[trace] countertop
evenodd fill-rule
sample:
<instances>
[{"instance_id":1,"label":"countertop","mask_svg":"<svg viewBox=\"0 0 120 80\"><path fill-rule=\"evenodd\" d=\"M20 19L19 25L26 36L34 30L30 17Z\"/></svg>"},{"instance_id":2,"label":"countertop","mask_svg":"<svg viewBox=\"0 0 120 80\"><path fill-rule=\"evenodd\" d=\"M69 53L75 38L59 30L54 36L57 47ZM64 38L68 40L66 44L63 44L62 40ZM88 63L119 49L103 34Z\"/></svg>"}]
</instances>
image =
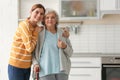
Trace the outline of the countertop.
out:
<instances>
[{"instance_id":1,"label":"countertop","mask_svg":"<svg viewBox=\"0 0 120 80\"><path fill-rule=\"evenodd\" d=\"M73 53L72 57L98 57L111 56L117 56L118 57L119 56L120 58L120 53Z\"/></svg>"}]
</instances>

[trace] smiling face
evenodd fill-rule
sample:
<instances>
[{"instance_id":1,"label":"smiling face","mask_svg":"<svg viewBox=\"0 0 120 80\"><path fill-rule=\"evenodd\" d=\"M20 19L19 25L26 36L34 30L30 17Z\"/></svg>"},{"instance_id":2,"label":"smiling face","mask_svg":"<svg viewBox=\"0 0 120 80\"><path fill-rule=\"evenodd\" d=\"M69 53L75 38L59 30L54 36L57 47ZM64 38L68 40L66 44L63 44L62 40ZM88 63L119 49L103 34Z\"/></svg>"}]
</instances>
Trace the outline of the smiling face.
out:
<instances>
[{"instance_id":1,"label":"smiling face","mask_svg":"<svg viewBox=\"0 0 120 80\"><path fill-rule=\"evenodd\" d=\"M42 8L36 8L36 9L30 12L30 16L31 14L30 19L31 21L36 23L43 20L44 14L44 9Z\"/></svg>"},{"instance_id":2,"label":"smiling face","mask_svg":"<svg viewBox=\"0 0 120 80\"><path fill-rule=\"evenodd\" d=\"M46 27L55 27L57 22L55 13L51 12L52 13L48 13L45 17L45 23Z\"/></svg>"}]
</instances>

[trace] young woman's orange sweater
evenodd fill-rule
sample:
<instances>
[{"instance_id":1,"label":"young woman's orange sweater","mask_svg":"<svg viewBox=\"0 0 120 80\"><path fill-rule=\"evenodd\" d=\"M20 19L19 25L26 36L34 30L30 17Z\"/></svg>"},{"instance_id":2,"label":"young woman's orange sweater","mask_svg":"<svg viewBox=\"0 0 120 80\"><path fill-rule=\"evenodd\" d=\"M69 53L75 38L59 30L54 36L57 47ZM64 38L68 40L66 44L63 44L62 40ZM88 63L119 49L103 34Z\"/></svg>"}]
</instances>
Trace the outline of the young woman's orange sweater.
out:
<instances>
[{"instance_id":1,"label":"young woman's orange sweater","mask_svg":"<svg viewBox=\"0 0 120 80\"><path fill-rule=\"evenodd\" d=\"M10 65L20 68L30 68L32 59L32 51L34 50L38 36L38 32L36 32L34 27L31 27L33 26L29 24L28 20L27 20L20 22L15 34L13 40L11 51L9 63Z\"/></svg>"}]
</instances>

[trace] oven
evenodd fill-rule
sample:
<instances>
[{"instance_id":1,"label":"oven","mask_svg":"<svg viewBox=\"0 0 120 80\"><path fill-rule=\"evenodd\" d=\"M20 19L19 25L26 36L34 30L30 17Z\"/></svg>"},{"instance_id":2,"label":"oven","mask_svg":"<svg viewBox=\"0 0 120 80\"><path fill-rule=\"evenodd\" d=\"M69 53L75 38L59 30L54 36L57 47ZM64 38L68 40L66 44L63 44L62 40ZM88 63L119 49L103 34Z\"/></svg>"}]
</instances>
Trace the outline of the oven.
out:
<instances>
[{"instance_id":1,"label":"oven","mask_svg":"<svg viewBox=\"0 0 120 80\"><path fill-rule=\"evenodd\" d=\"M120 80L120 57L102 57L102 80Z\"/></svg>"}]
</instances>

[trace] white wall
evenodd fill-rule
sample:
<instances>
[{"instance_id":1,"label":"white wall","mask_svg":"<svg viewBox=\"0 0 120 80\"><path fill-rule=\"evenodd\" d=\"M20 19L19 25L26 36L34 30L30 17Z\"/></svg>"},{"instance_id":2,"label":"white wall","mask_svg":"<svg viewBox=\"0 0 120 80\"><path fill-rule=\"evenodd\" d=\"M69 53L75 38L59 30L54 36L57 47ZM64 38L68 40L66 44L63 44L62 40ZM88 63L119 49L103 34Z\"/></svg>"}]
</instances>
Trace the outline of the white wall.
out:
<instances>
[{"instance_id":1,"label":"white wall","mask_svg":"<svg viewBox=\"0 0 120 80\"><path fill-rule=\"evenodd\" d=\"M17 6L16 1L18 0L0 0L0 80L8 80L7 71L8 59L10 51L11 44L13 36L14 33L17 26L17 9L16 4Z\"/></svg>"}]
</instances>

